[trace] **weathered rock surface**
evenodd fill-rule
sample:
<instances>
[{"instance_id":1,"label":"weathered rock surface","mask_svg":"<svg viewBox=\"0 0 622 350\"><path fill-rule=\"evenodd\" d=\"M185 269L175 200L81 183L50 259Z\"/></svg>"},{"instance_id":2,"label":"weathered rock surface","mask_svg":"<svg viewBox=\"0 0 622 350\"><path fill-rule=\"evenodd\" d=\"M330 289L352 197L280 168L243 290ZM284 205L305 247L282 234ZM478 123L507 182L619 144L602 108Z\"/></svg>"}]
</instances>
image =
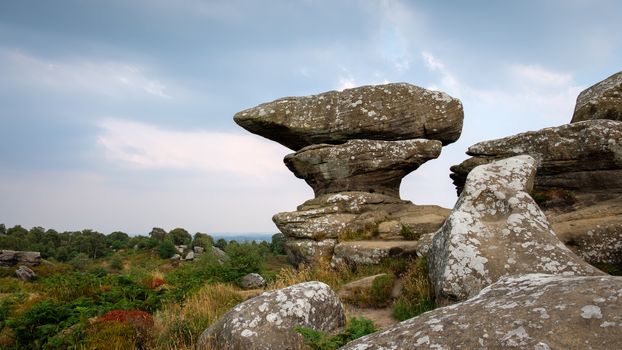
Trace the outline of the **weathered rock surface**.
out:
<instances>
[{"instance_id":1,"label":"weathered rock surface","mask_svg":"<svg viewBox=\"0 0 622 350\"><path fill-rule=\"evenodd\" d=\"M199 246L194 246L193 248L193 252L198 255L203 253L205 249L203 247Z\"/></svg>"},{"instance_id":2,"label":"weathered rock surface","mask_svg":"<svg viewBox=\"0 0 622 350\"><path fill-rule=\"evenodd\" d=\"M363 191L373 193L379 193L399 198L399 189L402 178L430 159L436 158L440 155L442 146L440 141L420 139L397 141L365 140L351 140L339 145L320 144L306 147L295 153L287 155L284 160L285 164L297 177L302 178L313 188L316 196L347 191Z\"/></svg>"},{"instance_id":3,"label":"weathered rock surface","mask_svg":"<svg viewBox=\"0 0 622 350\"><path fill-rule=\"evenodd\" d=\"M225 262L225 261L229 259L228 255L222 250L220 248L213 246L211 248L212 255L213 254L221 264Z\"/></svg>"},{"instance_id":4,"label":"weathered rock surface","mask_svg":"<svg viewBox=\"0 0 622 350\"><path fill-rule=\"evenodd\" d=\"M530 349L616 349L622 342L622 277L604 276L591 276L587 277L532 274L514 278L505 278L483 290L476 297L464 302L437 309L398 324L384 331L366 336L347 344L341 350L402 349L503 349L507 348Z\"/></svg>"},{"instance_id":5,"label":"weathered rock surface","mask_svg":"<svg viewBox=\"0 0 622 350\"><path fill-rule=\"evenodd\" d=\"M622 197L597 202L589 205L584 204L579 206L573 211L558 213L551 211L547 214L556 234L563 243L586 261L593 264L607 264L622 265Z\"/></svg>"},{"instance_id":6,"label":"weathered rock surface","mask_svg":"<svg viewBox=\"0 0 622 350\"><path fill-rule=\"evenodd\" d=\"M378 235L380 225L387 223L393 226L393 230L384 225L385 235L377 238L403 240L401 233L403 225L413 237L438 230L449 213L448 209L437 206L420 206L398 198L377 193L359 192L344 192L342 193L324 195L306 202L299 206L297 211L280 213L274 216L273 220L279 229L286 237L295 238L308 238L318 240L341 237L355 233L364 236L372 237ZM399 228L397 232L396 222Z\"/></svg>"},{"instance_id":7,"label":"weathered rock surface","mask_svg":"<svg viewBox=\"0 0 622 350\"><path fill-rule=\"evenodd\" d=\"M23 265L21 265L15 272L16 277L21 280L25 281L29 281L34 280L37 276L35 272L31 269Z\"/></svg>"},{"instance_id":8,"label":"weathered rock surface","mask_svg":"<svg viewBox=\"0 0 622 350\"><path fill-rule=\"evenodd\" d=\"M265 287L266 283L265 279L259 274L255 273L251 273L246 275L241 279L240 283L240 287L244 289L255 289Z\"/></svg>"},{"instance_id":9,"label":"weathered rock surface","mask_svg":"<svg viewBox=\"0 0 622 350\"><path fill-rule=\"evenodd\" d=\"M40 252L26 251L0 250L0 266L8 267L13 266L20 264L31 266L38 266L41 262L41 256Z\"/></svg>"},{"instance_id":10,"label":"weathered rock surface","mask_svg":"<svg viewBox=\"0 0 622 350\"><path fill-rule=\"evenodd\" d=\"M195 259L195 255L194 251L191 251L187 253L185 257L185 260L193 260Z\"/></svg>"},{"instance_id":11,"label":"weathered rock surface","mask_svg":"<svg viewBox=\"0 0 622 350\"><path fill-rule=\"evenodd\" d=\"M235 122L250 132L260 135L295 150L314 144L340 144L352 139L391 140L401 140L422 138L442 141L444 145L456 141L461 133L463 121L463 111L461 102L441 92L427 90L416 86L404 83L398 83L374 86L364 86L345 90L341 92L335 91L304 97L286 97L239 112L234 117Z\"/></svg>"},{"instance_id":12,"label":"weathered rock surface","mask_svg":"<svg viewBox=\"0 0 622 350\"><path fill-rule=\"evenodd\" d=\"M622 121L622 72L619 72L579 93L571 123L588 120L599 119L609 119Z\"/></svg>"},{"instance_id":13,"label":"weathered rock surface","mask_svg":"<svg viewBox=\"0 0 622 350\"><path fill-rule=\"evenodd\" d=\"M532 190L536 169L536 162L531 156L517 156L477 167L470 172L464 188L452 212L434 238L430 254L430 276L439 300L464 300L475 295L482 289L504 276L537 273L577 275L595 275L603 273L585 262L565 246L554 233L546 217L528 193Z\"/></svg>"},{"instance_id":14,"label":"weathered rock surface","mask_svg":"<svg viewBox=\"0 0 622 350\"><path fill-rule=\"evenodd\" d=\"M261 350L298 349L304 348L302 336L294 331L294 327L299 326L309 327L322 331L329 332L345 325L345 315L343 307L338 297L326 284L319 282L306 282L282 289L265 292L258 296L240 304L228 312L206 330L199 338L197 344L197 349L215 348L224 350L251 349Z\"/></svg>"},{"instance_id":15,"label":"weathered rock surface","mask_svg":"<svg viewBox=\"0 0 622 350\"><path fill-rule=\"evenodd\" d=\"M416 241L382 241L377 240L373 241L348 241L340 242L335 245L331 264L334 266L344 265L349 266L373 265L378 264L384 259L389 258L401 258L405 259L417 257L417 253L416 249L418 245Z\"/></svg>"},{"instance_id":16,"label":"weathered rock surface","mask_svg":"<svg viewBox=\"0 0 622 350\"><path fill-rule=\"evenodd\" d=\"M303 239L287 238L285 244L285 250L289 260L292 264L297 265L301 264L314 265L320 261L329 262L333 254L334 248L337 242L335 239L326 239L318 241L311 239Z\"/></svg>"},{"instance_id":17,"label":"weathered rock surface","mask_svg":"<svg viewBox=\"0 0 622 350\"><path fill-rule=\"evenodd\" d=\"M496 140L480 142L470 147L466 153L474 157L451 167L451 176L460 194L467 175L475 166L487 163L499 159L525 154L532 156L538 161L538 172L535 182L536 188L541 190L561 188L579 192L599 191L605 189L609 192L614 191L622 194L622 122L609 120L591 120L523 133Z\"/></svg>"}]
</instances>

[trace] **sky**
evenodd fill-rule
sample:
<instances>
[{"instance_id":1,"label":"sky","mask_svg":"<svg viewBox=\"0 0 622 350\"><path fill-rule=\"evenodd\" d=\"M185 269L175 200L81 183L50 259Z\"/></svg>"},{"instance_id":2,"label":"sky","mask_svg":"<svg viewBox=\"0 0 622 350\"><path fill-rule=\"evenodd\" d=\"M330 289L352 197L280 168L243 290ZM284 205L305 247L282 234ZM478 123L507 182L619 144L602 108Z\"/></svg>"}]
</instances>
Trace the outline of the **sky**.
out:
<instances>
[{"instance_id":1,"label":"sky","mask_svg":"<svg viewBox=\"0 0 622 350\"><path fill-rule=\"evenodd\" d=\"M448 169L466 158L465 149L477 142L570 122L578 92L622 69L622 2L614 0L435 1L190 0L14 1L0 1L0 223L68 230L92 229L105 233L119 230L133 234L147 234L152 227L185 228L191 232L277 232L271 218L276 212L291 211L314 195L310 187L287 170L281 159L292 150L241 129L231 119L236 112L285 96L302 96L363 85L404 82L445 92L462 100L465 115L463 133L457 142L443 148L440 158L428 162L402 180L401 196L418 204L436 204L451 208L457 200Z\"/></svg>"}]
</instances>

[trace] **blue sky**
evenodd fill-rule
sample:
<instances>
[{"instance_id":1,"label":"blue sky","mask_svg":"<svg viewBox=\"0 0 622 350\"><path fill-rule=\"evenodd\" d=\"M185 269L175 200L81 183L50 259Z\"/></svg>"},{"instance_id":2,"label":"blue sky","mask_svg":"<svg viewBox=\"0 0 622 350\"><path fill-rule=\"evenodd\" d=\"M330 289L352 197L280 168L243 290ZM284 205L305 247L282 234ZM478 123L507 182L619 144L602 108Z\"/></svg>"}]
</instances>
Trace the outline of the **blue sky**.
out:
<instances>
[{"instance_id":1,"label":"blue sky","mask_svg":"<svg viewBox=\"0 0 622 350\"><path fill-rule=\"evenodd\" d=\"M367 84L405 82L446 92L463 100L465 119L462 139L444 149L441 155L404 179L401 196L416 203L452 206L456 199L448 168L466 158L466 147L476 142L569 122L578 92L622 69L622 2L612 0L504 1L216 1L182 0L34 1L0 1L0 222L69 230L92 228L108 234L114 230L145 234L153 227L184 227L193 232L273 232L272 214L291 210L313 195L311 189L287 170L281 160L290 150L244 131L231 120L234 112L281 97L311 94Z\"/></svg>"}]
</instances>

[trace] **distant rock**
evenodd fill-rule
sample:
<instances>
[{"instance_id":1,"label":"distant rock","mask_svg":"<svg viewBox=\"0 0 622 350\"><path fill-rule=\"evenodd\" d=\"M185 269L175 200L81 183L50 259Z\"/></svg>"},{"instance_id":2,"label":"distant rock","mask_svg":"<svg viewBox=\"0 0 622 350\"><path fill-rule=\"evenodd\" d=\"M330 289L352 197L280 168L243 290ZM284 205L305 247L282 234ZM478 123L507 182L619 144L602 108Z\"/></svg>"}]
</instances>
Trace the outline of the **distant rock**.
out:
<instances>
[{"instance_id":1,"label":"distant rock","mask_svg":"<svg viewBox=\"0 0 622 350\"><path fill-rule=\"evenodd\" d=\"M185 257L185 260L190 260L190 261L195 259L195 255L194 251L191 251L187 253Z\"/></svg>"},{"instance_id":2,"label":"distant rock","mask_svg":"<svg viewBox=\"0 0 622 350\"><path fill-rule=\"evenodd\" d=\"M530 196L536 171L536 162L531 156L517 156L477 167L470 172L463 190L453 210L433 240L433 245L429 253L430 263L430 275L438 300L464 300L475 295L485 287L505 276L532 273L541 273L575 275L597 275L602 273L582 260L559 241L544 214Z\"/></svg>"},{"instance_id":3,"label":"distant rock","mask_svg":"<svg viewBox=\"0 0 622 350\"><path fill-rule=\"evenodd\" d=\"M35 272L29 268L23 265L21 265L15 272L16 277L21 280L26 281L30 281L35 280L37 276Z\"/></svg>"},{"instance_id":4,"label":"distant rock","mask_svg":"<svg viewBox=\"0 0 622 350\"><path fill-rule=\"evenodd\" d=\"M197 343L197 350L206 349L233 350L242 349L267 350L303 349L304 345L302 336L293 330L295 326L303 326L326 332L331 332L345 325L345 315L343 307L338 297L326 284L319 282L305 282L285 288L266 292L240 304L228 312L201 334Z\"/></svg>"},{"instance_id":5,"label":"distant rock","mask_svg":"<svg viewBox=\"0 0 622 350\"><path fill-rule=\"evenodd\" d=\"M442 146L440 141L417 139L400 141L360 140L351 140L339 145L320 144L306 147L295 153L287 155L284 160L285 164L297 177L302 178L313 188L316 196L347 191L363 191L383 194L399 198L399 189L402 178L430 159L436 158L440 155Z\"/></svg>"},{"instance_id":6,"label":"distant rock","mask_svg":"<svg viewBox=\"0 0 622 350\"><path fill-rule=\"evenodd\" d=\"M368 265L374 265L378 264L383 260L387 258L394 258L405 259L417 257L416 247L418 246L416 241L387 241L375 240L371 241L367 241L343 241L335 245L333 257L331 263L334 266L344 265L352 267Z\"/></svg>"},{"instance_id":7,"label":"distant rock","mask_svg":"<svg viewBox=\"0 0 622 350\"><path fill-rule=\"evenodd\" d=\"M170 259L170 260L177 261L181 260L182 257L180 256L182 255L177 254L173 255Z\"/></svg>"},{"instance_id":8,"label":"distant rock","mask_svg":"<svg viewBox=\"0 0 622 350\"><path fill-rule=\"evenodd\" d=\"M262 288L266 285L266 281L265 280L260 274L255 273L251 273L246 275L241 279L240 283L240 287L243 289L253 289Z\"/></svg>"},{"instance_id":9,"label":"distant rock","mask_svg":"<svg viewBox=\"0 0 622 350\"><path fill-rule=\"evenodd\" d=\"M200 246L194 246L193 248L193 252L198 255L203 253L204 252L204 248Z\"/></svg>"},{"instance_id":10,"label":"distant rock","mask_svg":"<svg viewBox=\"0 0 622 350\"><path fill-rule=\"evenodd\" d=\"M41 262L41 252L26 251L0 250L0 266L7 267L14 266L20 264L31 266L38 266Z\"/></svg>"},{"instance_id":11,"label":"distant rock","mask_svg":"<svg viewBox=\"0 0 622 350\"><path fill-rule=\"evenodd\" d=\"M389 140L398 140L422 138L442 141L445 145L456 141L461 134L463 119L463 111L461 102L441 92L427 90L416 86L404 83L349 88L341 92L335 91L304 97L286 97L239 112L234 117L235 122L247 130L277 142L294 150L315 144L340 144L352 139Z\"/></svg>"},{"instance_id":12,"label":"distant rock","mask_svg":"<svg viewBox=\"0 0 622 350\"><path fill-rule=\"evenodd\" d=\"M437 309L400 323L384 331L364 336L339 349L346 350L399 349L504 349L511 348L543 350L548 349L617 349L622 342L622 277L604 276L568 276L532 274L518 277L505 278L481 291L476 297L461 303Z\"/></svg>"},{"instance_id":13,"label":"distant rock","mask_svg":"<svg viewBox=\"0 0 622 350\"><path fill-rule=\"evenodd\" d=\"M580 93L577 99L574 113L572 119L572 123L588 120L601 119L608 119L622 121L622 72L619 72L592 86Z\"/></svg>"},{"instance_id":14,"label":"distant rock","mask_svg":"<svg viewBox=\"0 0 622 350\"><path fill-rule=\"evenodd\" d=\"M213 255L215 256L219 263L223 264L226 260L230 259L229 258L225 252L219 248L214 246L212 246L211 249Z\"/></svg>"}]
</instances>

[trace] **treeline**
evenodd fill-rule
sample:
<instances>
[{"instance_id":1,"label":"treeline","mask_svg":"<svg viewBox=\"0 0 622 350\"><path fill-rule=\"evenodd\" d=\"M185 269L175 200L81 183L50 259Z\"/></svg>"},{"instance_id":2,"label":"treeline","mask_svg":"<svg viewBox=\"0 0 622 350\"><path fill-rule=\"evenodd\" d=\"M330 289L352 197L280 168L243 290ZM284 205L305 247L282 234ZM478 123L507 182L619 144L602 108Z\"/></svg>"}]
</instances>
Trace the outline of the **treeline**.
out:
<instances>
[{"instance_id":1,"label":"treeline","mask_svg":"<svg viewBox=\"0 0 622 350\"><path fill-rule=\"evenodd\" d=\"M106 256L114 251L122 249L149 250L154 250L163 258L168 258L176 254L175 245L185 245L189 248L199 246L205 249L215 246L224 250L231 244L238 244L234 241L228 242L222 238L216 241L208 234L198 232L193 235L183 228L176 228L168 232L161 228L153 228L148 235L129 236L126 232L115 231L107 235L93 230L71 231L59 232L53 229L45 229L41 227L34 227L28 230L19 225L7 229L4 224L0 224L0 249L41 252L43 259L52 259L63 262L86 257L94 259ZM272 243L263 242L259 243L265 249L277 254L284 254L282 234L277 234L272 237Z\"/></svg>"}]
</instances>

